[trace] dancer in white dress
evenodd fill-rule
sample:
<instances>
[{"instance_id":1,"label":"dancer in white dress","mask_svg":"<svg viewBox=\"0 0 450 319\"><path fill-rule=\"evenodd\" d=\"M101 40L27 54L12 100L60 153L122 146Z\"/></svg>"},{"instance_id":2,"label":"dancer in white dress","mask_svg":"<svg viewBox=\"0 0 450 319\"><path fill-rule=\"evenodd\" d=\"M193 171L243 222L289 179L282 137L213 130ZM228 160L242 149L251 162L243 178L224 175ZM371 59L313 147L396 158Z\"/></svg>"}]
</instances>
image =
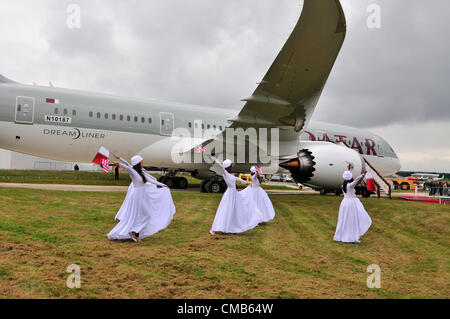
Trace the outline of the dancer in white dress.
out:
<instances>
[{"instance_id":1,"label":"dancer in white dress","mask_svg":"<svg viewBox=\"0 0 450 319\"><path fill-rule=\"evenodd\" d=\"M265 223L271 220L275 217L275 212L271 201L267 194L260 185L261 181L261 177L256 166L252 166L250 170L251 172L251 185L247 187L243 190L239 192L248 200L250 209L254 211L254 214L259 214L259 223Z\"/></svg>"},{"instance_id":2,"label":"dancer in white dress","mask_svg":"<svg viewBox=\"0 0 450 319\"><path fill-rule=\"evenodd\" d=\"M132 239L138 243L141 239L151 235L166 227L172 219L175 210L171 196L170 191L167 186L151 178L142 171L143 163L142 157L136 156L132 158L132 165L122 158L116 156L120 161L119 165L129 173L133 183L129 187L127 195L121 208L116 216L119 222L107 236L109 239ZM156 186L150 186L148 183L164 187L164 189L156 189Z\"/></svg>"},{"instance_id":3,"label":"dancer in white dress","mask_svg":"<svg viewBox=\"0 0 450 319\"><path fill-rule=\"evenodd\" d=\"M346 171L343 173L344 183L342 187L344 194L344 198L341 203L339 211L337 226L333 241L352 243L360 243L360 237L365 234L371 225L372 222L370 217L364 208L361 202L357 197L355 191L355 187L363 178L365 173L353 180L351 171Z\"/></svg>"},{"instance_id":4,"label":"dancer in white dress","mask_svg":"<svg viewBox=\"0 0 450 319\"><path fill-rule=\"evenodd\" d=\"M134 185L135 184L131 183L128 188L126 196L122 205L115 217L115 220L120 221L123 217L123 215L127 212L127 208L129 203L128 197L129 198L131 194L134 189ZM157 182L157 179L142 169L142 171L145 176L147 180L146 187L149 192L158 190L157 185L147 181L152 181ZM163 185L165 188L165 184L160 184ZM139 160L139 157L135 159ZM172 203L173 205L173 201L171 201Z\"/></svg>"},{"instance_id":5,"label":"dancer in white dress","mask_svg":"<svg viewBox=\"0 0 450 319\"><path fill-rule=\"evenodd\" d=\"M245 197L240 194L236 189L236 180L246 184L249 183L231 174L232 164L230 160L225 160L222 165L215 157L211 157L223 170L223 176L224 180L227 185L227 189L224 194L218 207L214 221L210 231L213 236L216 231L227 233L241 233L251 229L258 225L258 215L252 214L252 212L249 208L248 202Z\"/></svg>"}]
</instances>

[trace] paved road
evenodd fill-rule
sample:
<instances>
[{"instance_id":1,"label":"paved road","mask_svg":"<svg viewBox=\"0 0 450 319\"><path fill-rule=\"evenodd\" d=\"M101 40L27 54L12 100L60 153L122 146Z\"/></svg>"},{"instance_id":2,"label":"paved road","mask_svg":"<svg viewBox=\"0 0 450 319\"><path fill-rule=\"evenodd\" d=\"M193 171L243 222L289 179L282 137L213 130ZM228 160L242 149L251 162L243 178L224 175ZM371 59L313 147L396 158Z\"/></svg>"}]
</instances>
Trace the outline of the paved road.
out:
<instances>
[{"instance_id":1,"label":"paved road","mask_svg":"<svg viewBox=\"0 0 450 319\"><path fill-rule=\"evenodd\" d=\"M0 187L19 188L37 189L46 190L68 191L91 192L126 192L129 186L111 186L77 185L53 184L41 184L19 183L0 183ZM269 194L318 194L318 192L309 189L303 190L293 189L291 190L265 190ZM411 192L393 192L392 197L412 196L415 194ZM173 189L172 192L189 192L198 193L200 188L189 188L184 190L178 189ZM428 195L419 193L419 197L420 196L428 197ZM281 185L279 184L272 184L275 185Z\"/></svg>"},{"instance_id":2,"label":"paved road","mask_svg":"<svg viewBox=\"0 0 450 319\"><path fill-rule=\"evenodd\" d=\"M0 187L19 188L37 189L46 190L68 191L91 192L126 192L129 186L105 186L83 185L76 185L54 184L41 184L19 183L0 183ZM267 190L267 194L290 194L309 193L313 194L318 192L311 191L289 190ZM184 190L178 189L173 189L172 192L191 192L198 193L200 188L189 188Z\"/></svg>"}]
</instances>

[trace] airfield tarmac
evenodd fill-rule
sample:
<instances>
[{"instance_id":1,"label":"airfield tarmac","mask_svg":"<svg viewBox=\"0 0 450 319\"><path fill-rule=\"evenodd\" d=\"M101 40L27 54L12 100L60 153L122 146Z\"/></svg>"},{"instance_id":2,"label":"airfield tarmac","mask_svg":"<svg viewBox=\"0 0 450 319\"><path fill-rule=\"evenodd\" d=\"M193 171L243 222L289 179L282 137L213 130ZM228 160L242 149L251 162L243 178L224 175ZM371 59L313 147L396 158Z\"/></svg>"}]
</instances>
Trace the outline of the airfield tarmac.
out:
<instances>
[{"instance_id":1,"label":"airfield tarmac","mask_svg":"<svg viewBox=\"0 0 450 319\"><path fill-rule=\"evenodd\" d=\"M129 186L109 186L87 185L76 185L54 184L41 184L19 183L0 183L0 187L21 188L35 189L46 190L67 191L90 192L126 192ZM315 194L318 192L311 190L299 190L293 189L291 190L265 190L269 194ZM190 188L186 189L171 189L172 192L177 192L200 193L199 188Z\"/></svg>"},{"instance_id":2,"label":"airfield tarmac","mask_svg":"<svg viewBox=\"0 0 450 319\"><path fill-rule=\"evenodd\" d=\"M20 183L0 183L0 187L19 188L62 191L91 192L126 192L129 186L125 186L79 185L57 184L42 184ZM290 195L295 194L302 194L309 195L318 194L320 192L309 189L302 189L304 190L297 189L290 184L286 183L272 183L266 185L273 185L290 187L291 189L272 190L272 189L265 190L269 195L282 194ZM171 189L171 192L178 192L199 193L199 188L190 188L186 189ZM392 197L411 196L412 192L396 192L392 193ZM425 194L420 194L420 196L428 196Z\"/></svg>"}]
</instances>

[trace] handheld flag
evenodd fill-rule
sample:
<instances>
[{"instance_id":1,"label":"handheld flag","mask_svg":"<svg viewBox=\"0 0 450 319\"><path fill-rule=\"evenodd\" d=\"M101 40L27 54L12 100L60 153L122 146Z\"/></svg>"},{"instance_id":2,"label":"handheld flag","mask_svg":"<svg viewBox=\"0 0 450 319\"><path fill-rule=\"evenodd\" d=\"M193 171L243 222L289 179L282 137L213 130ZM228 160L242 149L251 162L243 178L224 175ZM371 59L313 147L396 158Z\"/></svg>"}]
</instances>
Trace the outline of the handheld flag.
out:
<instances>
[{"instance_id":1,"label":"handheld flag","mask_svg":"<svg viewBox=\"0 0 450 319\"><path fill-rule=\"evenodd\" d=\"M204 147L198 146L195 151L197 152L195 153L204 153L207 147L207 146Z\"/></svg>"},{"instance_id":2,"label":"handheld flag","mask_svg":"<svg viewBox=\"0 0 450 319\"><path fill-rule=\"evenodd\" d=\"M106 159L102 160L101 168L102 167L104 172L107 173L109 173L109 165L110 161L107 159Z\"/></svg>"},{"instance_id":3,"label":"handheld flag","mask_svg":"<svg viewBox=\"0 0 450 319\"><path fill-rule=\"evenodd\" d=\"M99 165L103 167L103 160L108 160L110 153L106 148L102 146L98 151L95 157L92 162Z\"/></svg>"},{"instance_id":4,"label":"handheld flag","mask_svg":"<svg viewBox=\"0 0 450 319\"><path fill-rule=\"evenodd\" d=\"M366 176L366 180L367 190L369 191L376 192L376 185L373 177L371 173L369 172L367 172Z\"/></svg>"}]
</instances>

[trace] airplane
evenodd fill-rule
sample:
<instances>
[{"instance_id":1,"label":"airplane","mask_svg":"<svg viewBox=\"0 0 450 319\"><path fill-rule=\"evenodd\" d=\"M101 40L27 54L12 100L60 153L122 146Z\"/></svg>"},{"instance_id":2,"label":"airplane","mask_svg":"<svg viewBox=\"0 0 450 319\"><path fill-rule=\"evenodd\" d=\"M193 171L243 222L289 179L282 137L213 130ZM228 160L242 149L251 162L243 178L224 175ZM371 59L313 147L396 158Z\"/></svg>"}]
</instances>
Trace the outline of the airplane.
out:
<instances>
[{"instance_id":1,"label":"airplane","mask_svg":"<svg viewBox=\"0 0 450 319\"><path fill-rule=\"evenodd\" d=\"M103 146L118 154L130 157L138 153L145 158L145 166L169 170L161 180L169 186L183 188L187 187L187 179L175 176L177 172L183 171L203 180L202 191L211 192L223 192L226 188L217 165L208 160L194 161L174 161L174 147L185 158L194 158L197 150L220 157L233 159L235 173L246 172L254 163L269 170L269 160L271 173L290 173L296 182L325 192L340 189L343 171L350 168L355 177L370 167L381 176L390 175L400 170L400 161L391 146L381 137L363 129L310 120L346 36L346 19L339 0L304 0L301 16L289 38L253 94L241 101L246 103L238 113L229 108L207 107L147 99L131 98L59 88L20 84L0 75L0 148L61 161L87 163L91 161L99 148ZM255 129L257 136L256 148L259 155L256 160L251 160L250 139L245 133L251 128ZM246 130L243 135L228 141L226 135L228 130ZM180 129L195 136L187 142L176 134ZM244 160L238 160L239 153L234 151L243 145L245 150ZM221 152L216 151L218 145L225 144L225 140L232 145L233 150L223 147ZM266 144L258 142L270 135ZM196 135L197 131L213 133ZM264 129L271 131L264 135ZM179 148L181 139L184 146Z\"/></svg>"},{"instance_id":2,"label":"airplane","mask_svg":"<svg viewBox=\"0 0 450 319\"><path fill-rule=\"evenodd\" d=\"M413 177L416 177L418 180L423 181L440 181L444 179L445 177L445 175L440 176L439 174L429 173L415 173L410 175Z\"/></svg>"}]
</instances>

